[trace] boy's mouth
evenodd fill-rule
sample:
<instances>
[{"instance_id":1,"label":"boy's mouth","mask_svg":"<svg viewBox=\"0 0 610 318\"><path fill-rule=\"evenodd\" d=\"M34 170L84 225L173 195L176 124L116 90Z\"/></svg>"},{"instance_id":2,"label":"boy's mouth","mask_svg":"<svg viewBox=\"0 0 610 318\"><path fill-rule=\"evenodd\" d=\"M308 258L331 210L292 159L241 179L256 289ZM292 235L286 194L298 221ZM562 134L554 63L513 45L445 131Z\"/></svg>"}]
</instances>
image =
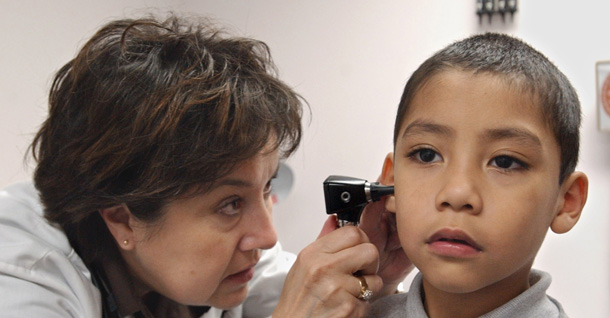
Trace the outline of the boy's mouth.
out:
<instances>
[{"instance_id":1,"label":"boy's mouth","mask_svg":"<svg viewBox=\"0 0 610 318\"><path fill-rule=\"evenodd\" d=\"M450 229L446 228L438 231L429 238L425 243L429 246L436 252L448 256L457 256L455 257L465 256L478 253L482 251L481 246L476 243L471 237L461 230L457 229Z\"/></svg>"}]
</instances>

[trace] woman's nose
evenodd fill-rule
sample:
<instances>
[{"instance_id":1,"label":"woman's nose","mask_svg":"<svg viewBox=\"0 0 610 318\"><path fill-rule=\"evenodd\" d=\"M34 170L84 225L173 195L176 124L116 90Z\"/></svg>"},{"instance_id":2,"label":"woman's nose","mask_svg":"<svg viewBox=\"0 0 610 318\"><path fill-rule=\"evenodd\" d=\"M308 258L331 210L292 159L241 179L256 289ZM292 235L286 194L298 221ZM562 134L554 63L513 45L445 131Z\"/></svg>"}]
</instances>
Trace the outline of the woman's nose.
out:
<instances>
[{"instance_id":1,"label":"woman's nose","mask_svg":"<svg viewBox=\"0 0 610 318\"><path fill-rule=\"evenodd\" d=\"M272 205L271 198L263 200L251 211L250 217L244 225L246 228L247 233L242 239L240 243L240 249L243 251L247 251L255 249L270 249L276 244L278 239L276 231L273 224L272 211Z\"/></svg>"},{"instance_id":2,"label":"woman's nose","mask_svg":"<svg viewBox=\"0 0 610 318\"><path fill-rule=\"evenodd\" d=\"M441 179L441 187L436 198L436 207L438 211L444 211L448 209L457 212L466 212L476 214L480 213L482 206L482 199L479 190L481 186L477 180L478 174L476 168L470 168L465 165L457 165L453 166L448 166Z\"/></svg>"}]
</instances>

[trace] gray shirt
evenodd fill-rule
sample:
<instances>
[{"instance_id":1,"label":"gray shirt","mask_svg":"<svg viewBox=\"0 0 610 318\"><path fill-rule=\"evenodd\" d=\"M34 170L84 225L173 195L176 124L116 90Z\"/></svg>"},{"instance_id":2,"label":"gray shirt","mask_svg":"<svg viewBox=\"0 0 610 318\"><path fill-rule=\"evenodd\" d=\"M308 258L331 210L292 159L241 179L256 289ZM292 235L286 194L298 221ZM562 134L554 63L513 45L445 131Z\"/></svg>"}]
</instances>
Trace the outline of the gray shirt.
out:
<instances>
[{"instance_id":1,"label":"gray shirt","mask_svg":"<svg viewBox=\"0 0 610 318\"><path fill-rule=\"evenodd\" d=\"M554 299L546 295L546 291L550 285L551 281L551 276L547 273L536 270L531 270L530 277L530 288L525 291L507 303L496 309L480 317L487 318L541 317L540 318L554 317L565 318L568 317L563 310L562 306ZM372 318L382 317L387 318L429 318L426 314L421 296L422 282L422 276L419 272L412 282L408 293L392 295L382 298L373 303L370 311L367 317Z\"/></svg>"}]
</instances>

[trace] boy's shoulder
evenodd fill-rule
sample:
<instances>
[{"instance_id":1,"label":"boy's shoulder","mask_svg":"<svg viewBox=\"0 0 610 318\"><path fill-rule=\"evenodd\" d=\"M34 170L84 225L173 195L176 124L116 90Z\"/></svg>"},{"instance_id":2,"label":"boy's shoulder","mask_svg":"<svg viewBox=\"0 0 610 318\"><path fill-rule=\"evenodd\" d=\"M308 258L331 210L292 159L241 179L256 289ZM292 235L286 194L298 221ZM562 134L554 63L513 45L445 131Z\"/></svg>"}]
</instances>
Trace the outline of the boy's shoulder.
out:
<instances>
[{"instance_id":1,"label":"boy's shoulder","mask_svg":"<svg viewBox=\"0 0 610 318\"><path fill-rule=\"evenodd\" d=\"M483 318L536 317L548 317L567 318L567 315L558 301L546 294L546 292L551 283L551 275L542 271L532 269L530 275L530 288L504 305L480 317ZM400 318L404 317L415 318L428 318L423 305L421 285L423 279L419 272L412 282L408 293L392 295L381 298L373 303L367 317L372 318L382 317L387 318Z\"/></svg>"},{"instance_id":2,"label":"boy's shoulder","mask_svg":"<svg viewBox=\"0 0 610 318\"><path fill-rule=\"evenodd\" d=\"M373 303L367 316L369 318L376 318L380 317L389 318L401 318L405 317L414 318L428 318L423 305L423 301L421 297L422 293L422 282L423 278L421 273L417 273L410 285L408 293L404 293L391 295L379 299Z\"/></svg>"},{"instance_id":3,"label":"boy's shoulder","mask_svg":"<svg viewBox=\"0 0 610 318\"><path fill-rule=\"evenodd\" d=\"M371 306L370 310L367 315L368 318L378 318L376 317L392 318L411 317L411 315L407 315L407 309L408 293L404 293L400 294L396 294L383 297L374 302ZM420 316L423 318L427 318L427 316Z\"/></svg>"},{"instance_id":4,"label":"boy's shoulder","mask_svg":"<svg viewBox=\"0 0 610 318\"><path fill-rule=\"evenodd\" d=\"M536 269L532 269L529 277L530 283L530 287L522 293L507 303L491 312L480 317L483 318L519 317L550 317L567 318L567 315L558 301L551 297L546 293L551 283L552 279L550 274Z\"/></svg>"}]
</instances>

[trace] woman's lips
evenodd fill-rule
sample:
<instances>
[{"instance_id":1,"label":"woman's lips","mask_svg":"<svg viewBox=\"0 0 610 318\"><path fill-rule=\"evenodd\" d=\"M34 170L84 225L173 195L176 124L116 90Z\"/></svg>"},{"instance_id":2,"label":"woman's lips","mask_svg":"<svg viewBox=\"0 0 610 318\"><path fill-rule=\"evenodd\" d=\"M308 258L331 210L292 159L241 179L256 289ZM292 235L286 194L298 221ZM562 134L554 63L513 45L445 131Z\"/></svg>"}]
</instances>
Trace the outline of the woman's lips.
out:
<instances>
[{"instance_id":1,"label":"woman's lips","mask_svg":"<svg viewBox=\"0 0 610 318\"><path fill-rule=\"evenodd\" d=\"M234 274L228 276L225 280L230 281L234 283L241 284L247 283L248 282L253 278L255 269L254 270L254 266L253 266Z\"/></svg>"},{"instance_id":2,"label":"woman's lips","mask_svg":"<svg viewBox=\"0 0 610 318\"><path fill-rule=\"evenodd\" d=\"M426 243L432 252L440 256L456 258L466 258L475 256L482 252L482 248L469 236L461 230L457 229L442 229L431 236Z\"/></svg>"}]
</instances>

